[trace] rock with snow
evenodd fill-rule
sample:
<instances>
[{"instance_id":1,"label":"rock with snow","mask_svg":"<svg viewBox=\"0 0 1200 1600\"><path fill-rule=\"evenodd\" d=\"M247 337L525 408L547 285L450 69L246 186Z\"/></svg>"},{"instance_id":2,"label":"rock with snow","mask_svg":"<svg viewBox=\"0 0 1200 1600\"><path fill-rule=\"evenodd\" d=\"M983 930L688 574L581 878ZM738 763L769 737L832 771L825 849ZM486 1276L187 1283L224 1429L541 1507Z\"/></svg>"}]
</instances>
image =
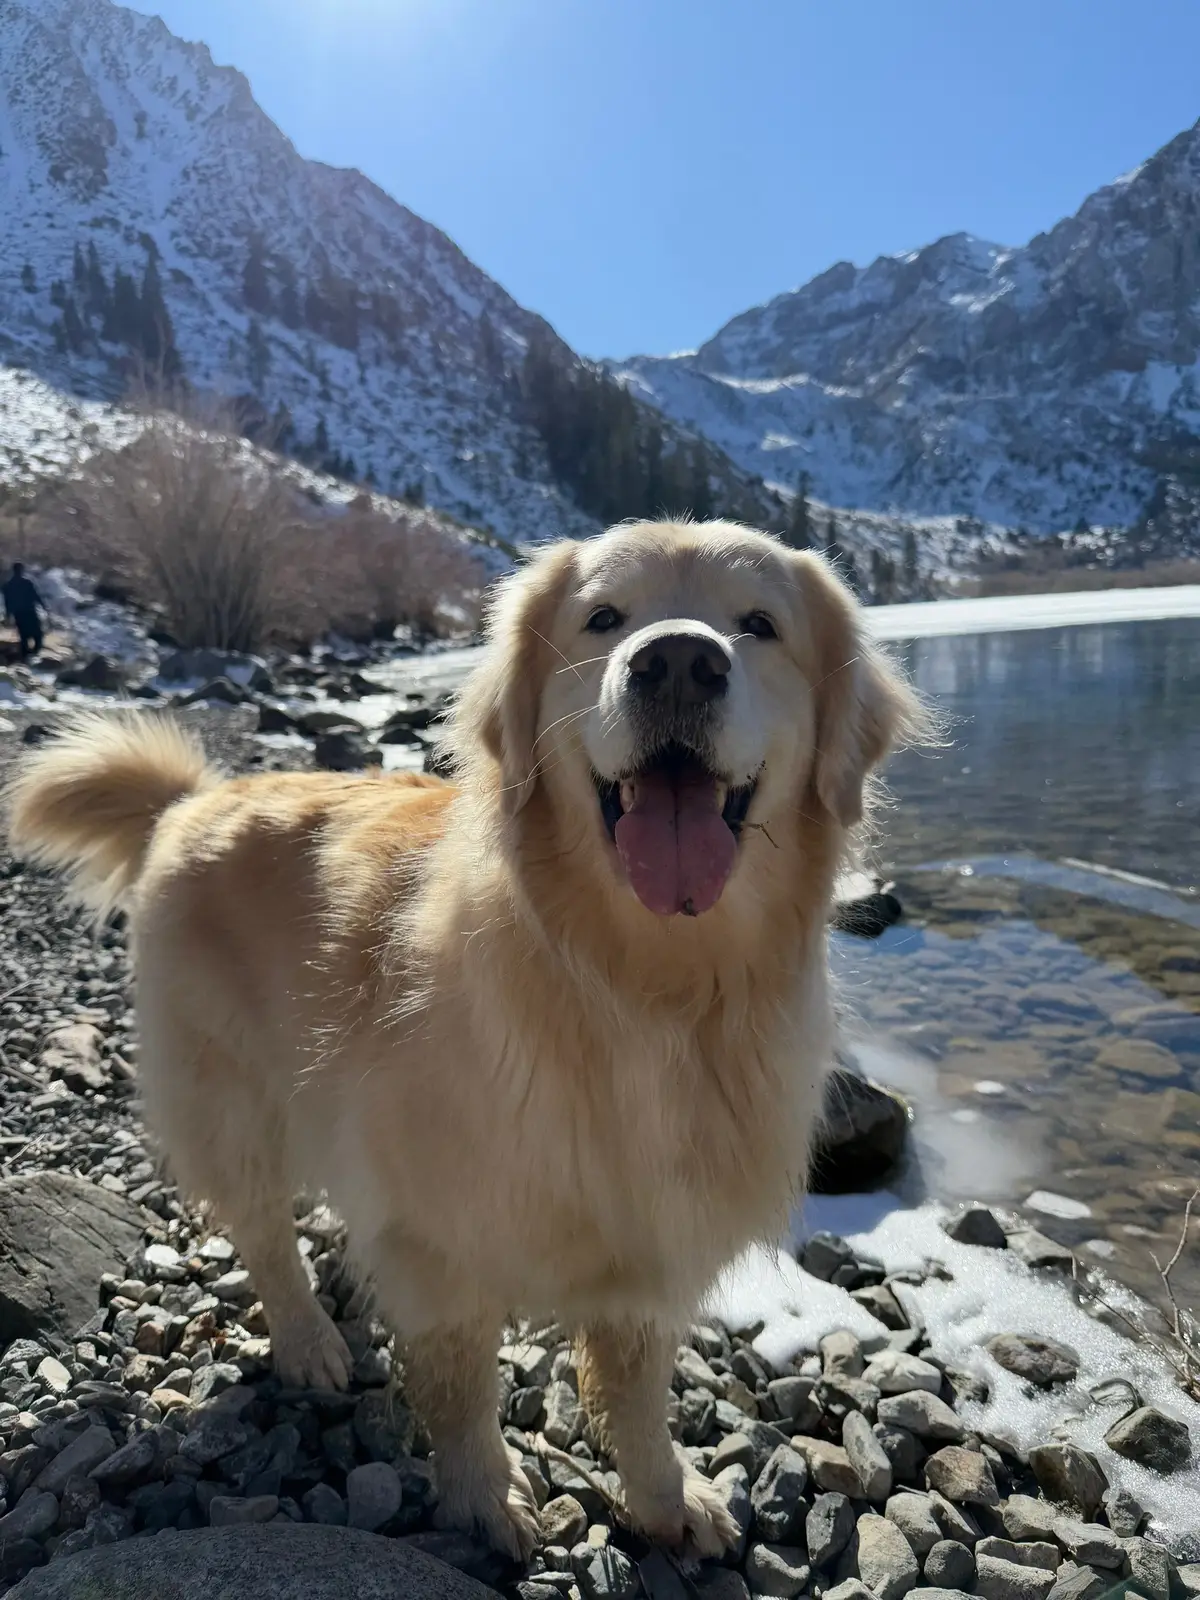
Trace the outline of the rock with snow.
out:
<instances>
[{"instance_id":1,"label":"rock with snow","mask_svg":"<svg viewBox=\"0 0 1200 1600\"><path fill-rule=\"evenodd\" d=\"M1023 1334L999 1334L988 1340L985 1347L994 1360L1008 1371L1040 1387L1046 1387L1073 1380L1079 1370L1079 1357L1076 1351L1056 1340Z\"/></svg>"}]
</instances>

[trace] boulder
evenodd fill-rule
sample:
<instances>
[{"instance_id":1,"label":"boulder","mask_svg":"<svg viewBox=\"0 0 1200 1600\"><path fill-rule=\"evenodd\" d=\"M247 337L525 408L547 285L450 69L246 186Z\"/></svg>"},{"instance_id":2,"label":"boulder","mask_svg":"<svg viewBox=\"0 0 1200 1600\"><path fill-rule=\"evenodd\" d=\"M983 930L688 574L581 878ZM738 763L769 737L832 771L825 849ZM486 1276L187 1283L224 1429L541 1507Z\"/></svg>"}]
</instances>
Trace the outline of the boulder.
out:
<instances>
[{"instance_id":1,"label":"boulder","mask_svg":"<svg viewBox=\"0 0 1200 1600\"><path fill-rule=\"evenodd\" d=\"M1192 1439L1187 1425L1150 1406L1142 1406L1114 1425L1106 1435L1106 1443L1119 1455L1161 1473L1170 1473L1188 1465L1192 1452Z\"/></svg>"},{"instance_id":2,"label":"boulder","mask_svg":"<svg viewBox=\"0 0 1200 1600\"><path fill-rule=\"evenodd\" d=\"M314 748L314 764L320 769L338 772L358 772L372 766L377 767L382 765L382 753L365 745L361 738L350 730L334 730L317 736Z\"/></svg>"},{"instance_id":3,"label":"boulder","mask_svg":"<svg viewBox=\"0 0 1200 1600\"><path fill-rule=\"evenodd\" d=\"M96 654L83 663L70 665L59 671L56 681L61 686L77 688L96 692L117 693L124 687L124 679L116 666L104 655Z\"/></svg>"},{"instance_id":4,"label":"boulder","mask_svg":"<svg viewBox=\"0 0 1200 1600\"><path fill-rule=\"evenodd\" d=\"M0 1349L15 1339L53 1337L70 1340L97 1311L98 1285L103 1273L118 1271L123 1278L125 1259L141 1248L147 1230L158 1231L158 1221L129 1200L76 1177L49 1171L0 1181Z\"/></svg>"},{"instance_id":5,"label":"boulder","mask_svg":"<svg viewBox=\"0 0 1200 1600\"><path fill-rule=\"evenodd\" d=\"M900 1096L845 1067L837 1067L827 1081L822 1121L816 1139L811 1186L815 1193L854 1192L883 1182L892 1172L904 1152L909 1116L907 1104Z\"/></svg>"},{"instance_id":6,"label":"boulder","mask_svg":"<svg viewBox=\"0 0 1200 1600\"><path fill-rule=\"evenodd\" d=\"M158 675L160 681L169 685L200 681L205 683L224 678L241 688L260 693L273 693L273 681L265 663L259 658L241 653L201 647L173 651L161 660Z\"/></svg>"},{"instance_id":7,"label":"boulder","mask_svg":"<svg viewBox=\"0 0 1200 1600\"><path fill-rule=\"evenodd\" d=\"M345 1600L351 1590L356 1600L494 1600L494 1592L461 1572L400 1541L343 1527L299 1524L261 1526L249 1524L182 1532L168 1531L154 1537L105 1545L58 1560L29 1574L10 1593L12 1600L247 1600Z\"/></svg>"}]
</instances>

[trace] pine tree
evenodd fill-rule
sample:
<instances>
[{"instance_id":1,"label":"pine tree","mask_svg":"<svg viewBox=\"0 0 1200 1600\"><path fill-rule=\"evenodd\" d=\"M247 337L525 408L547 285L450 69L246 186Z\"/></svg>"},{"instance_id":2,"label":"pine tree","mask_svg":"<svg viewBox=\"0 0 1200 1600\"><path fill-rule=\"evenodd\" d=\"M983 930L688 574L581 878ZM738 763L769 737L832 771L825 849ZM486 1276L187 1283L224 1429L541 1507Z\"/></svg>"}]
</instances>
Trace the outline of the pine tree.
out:
<instances>
[{"instance_id":1,"label":"pine tree","mask_svg":"<svg viewBox=\"0 0 1200 1600\"><path fill-rule=\"evenodd\" d=\"M68 297L66 287L61 279L56 279L51 282L50 293L51 304L60 309L64 309Z\"/></svg>"},{"instance_id":2,"label":"pine tree","mask_svg":"<svg viewBox=\"0 0 1200 1600\"><path fill-rule=\"evenodd\" d=\"M108 317L110 310L111 292L106 280L94 240L90 240L88 244L86 278L86 294L85 311L89 316Z\"/></svg>"},{"instance_id":3,"label":"pine tree","mask_svg":"<svg viewBox=\"0 0 1200 1600\"><path fill-rule=\"evenodd\" d=\"M250 382L255 391L261 390L266 380L271 361L271 352L258 319L252 318L249 325L247 340L247 365Z\"/></svg>"},{"instance_id":4,"label":"pine tree","mask_svg":"<svg viewBox=\"0 0 1200 1600\"><path fill-rule=\"evenodd\" d=\"M135 122L136 138L140 141L146 139L147 112L143 111L138 111L135 115Z\"/></svg>"},{"instance_id":5,"label":"pine tree","mask_svg":"<svg viewBox=\"0 0 1200 1600\"><path fill-rule=\"evenodd\" d=\"M784 537L786 543L797 549L808 549L812 542L810 521L809 492L811 480L808 471L803 471L800 475L796 492L793 499L786 531Z\"/></svg>"},{"instance_id":6,"label":"pine tree","mask_svg":"<svg viewBox=\"0 0 1200 1600\"><path fill-rule=\"evenodd\" d=\"M141 302L136 283L129 274L118 268L114 274L110 300L105 310L102 337L108 342L138 347L141 330Z\"/></svg>"},{"instance_id":7,"label":"pine tree","mask_svg":"<svg viewBox=\"0 0 1200 1600\"><path fill-rule=\"evenodd\" d=\"M80 315L73 297L68 294L63 305L62 324L67 345L70 351L77 354L82 352L88 343L88 330Z\"/></svg>"},{"instance_id":8,"label":"pine tree","mask_svg":"<svg viewBox=\"0 0 1200 1600\"><path fill-rule=\"evenodd\" d=\"M318 462L326 461L330 454L330 442L326 422L323 415L319 415L315 430L311 449L314 457Z\"/></svg>"},{"instance_id":9,"label":"pine tree","mask_svg":"<svg viewBox=\"0 0 1200 1600\"><path fill-rule=\"evenodd\" d=\"M28 293L37 293L37 283L35 271L31 263L26 262L21 269L20 279L23 290Z\"/></svg>"},{"instance_id":10,"label":"pine tree","mask_svg":"<svg viewBox=\"0 0 1200 1600\"><path fill-rule=\"evenodd\" d=\"M262 236L255 232L250 238L248 255L243 271L243 301L248 310L261 315L269 315L272 305L271 290L266 268Z\"/></svg>"},{"instance_id":11,"label":"pine tree","mask_svg":"<svg viewBox=\"0 0 1200 1600\"><path fill-rule=\"evenodd\" d=\"M480 360L483 371L492 379L503 378L506 368L506 359L503 341L487 312L485 310L480 317L478 329Z\"/></svg>"},{"instance_id":12,"label":"pine tree","mask_svg":"<svg viewBox=\"0 0 1200 1600\"><path fill-rule=\"evenodd\" d=\"M80 245L76 242L73 253L72 277L76 292L81 294L86 292L88 278L86 261Z\"/></svg>"},{"instance_id":13,"label":"pine tree","mask_svg":"<svg viewBox=\"0 0 1200 1600\"><path fill-rule=\"evenodd\" d=\"M150 252L147 257L139 299L136 336L129 342L168 379L178 376L181 368L171 319L163 294L155 252Z\"/></svg>"},{"instance_id":14,"label":"pine tree","mask_svg":"<svg viewBox=\"0 0 1200 1600\"><path fill-rule=\"evenodd\" d=\"M277 262L277 275L279 282L279 316L287 327L295 329L301 325L302 319L299 294L294 269L285 256Z\"/></svg>"},{"instance_id":15,"label":"pine tree","mask_svg":"<svg viewBox=\"0 0 1200 1600\"><path fill-rule=\"evenodd\" d=\"M902 565L903 584L906 597L910 599L917 597L920 585L919 561L915 531L910 527L905 530L903 542Z\"/></svg>"}]
</instances>

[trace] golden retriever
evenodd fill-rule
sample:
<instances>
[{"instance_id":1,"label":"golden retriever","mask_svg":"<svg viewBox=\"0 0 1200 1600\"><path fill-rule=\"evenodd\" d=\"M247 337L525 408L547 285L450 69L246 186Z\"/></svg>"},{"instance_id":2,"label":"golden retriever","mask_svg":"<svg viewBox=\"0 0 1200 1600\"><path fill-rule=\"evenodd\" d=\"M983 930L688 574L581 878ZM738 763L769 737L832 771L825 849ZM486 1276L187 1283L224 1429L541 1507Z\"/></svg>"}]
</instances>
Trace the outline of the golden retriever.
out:
<instances>
[{"instance_id":1,"label":"golden retriever","mask_svg":"<svg viewBox=\"0 0 1200 1600\"><path fill-rule=\"evenodd\" d=\"M434 1444L440 1518L526 1557L538 1539L535 1502L497 1424L497 1341L506 1317L552 1315L579 1334L581 1388L622 1480L627 1520L651 1538L714 1555L737 1537L720 1495L674 1451L665 1406L677 1342L714 1277L751 1241L775 1235L800 1187L833 1042L825 938L834 878L862 814L867 777L897 740L921 731L920 703L864 637L856 603L822 559L731 523L623 525L590 542L551 545L503 585L490 618L485 656L458 701L448 734L458 779L267 774L224 781L177 725L147 715L93 715L29 757L11 792L13 847L72 872L74 892L98 910L127 906L134 938L145 1110L182 1186L227 1222L265 1306L277 1369L287 1384L344 1387L351 1363L341 1336L309 1290L295 1243L292 1194L322 1191L345 1220L353 1259L403 1343L407 1390Z\"/></svg>"}]
</instances>

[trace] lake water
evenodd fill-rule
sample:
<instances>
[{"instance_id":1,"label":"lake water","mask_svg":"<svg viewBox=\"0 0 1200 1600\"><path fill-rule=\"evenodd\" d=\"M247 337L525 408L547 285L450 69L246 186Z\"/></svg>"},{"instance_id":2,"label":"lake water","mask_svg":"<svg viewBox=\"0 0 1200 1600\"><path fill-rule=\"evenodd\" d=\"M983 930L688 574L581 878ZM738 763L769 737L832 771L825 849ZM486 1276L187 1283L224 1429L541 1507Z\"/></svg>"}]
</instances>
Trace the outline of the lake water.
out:
<instances>
[{"instance_id":1,"label":"lake water","mask_svg":"<svg viewBox=\"0 0 1200 1600\"><path fill-rule=\"evenodd\" d=\"M1131 1284L1149 1290L1157 1283L1151 1252L1167 1258L1178 1240L1183 1205L1200 1181L1200 618L914 640L894 645L917 683L951 718L951 748L901 756L888 773L894 801L881 818L878 864L896 881L908 918L875 944L840 939L836 963L870 1069L910 1095L918 1155L907 1188L946 1197L1025 1202L1033 1191L1052 1191L1047 1204L1071 1215L1044 1214L1038 1225ZM1200 1223L1174 1277L1183 1298L1200 1304Z\"/></svg>"}]
</instances>

